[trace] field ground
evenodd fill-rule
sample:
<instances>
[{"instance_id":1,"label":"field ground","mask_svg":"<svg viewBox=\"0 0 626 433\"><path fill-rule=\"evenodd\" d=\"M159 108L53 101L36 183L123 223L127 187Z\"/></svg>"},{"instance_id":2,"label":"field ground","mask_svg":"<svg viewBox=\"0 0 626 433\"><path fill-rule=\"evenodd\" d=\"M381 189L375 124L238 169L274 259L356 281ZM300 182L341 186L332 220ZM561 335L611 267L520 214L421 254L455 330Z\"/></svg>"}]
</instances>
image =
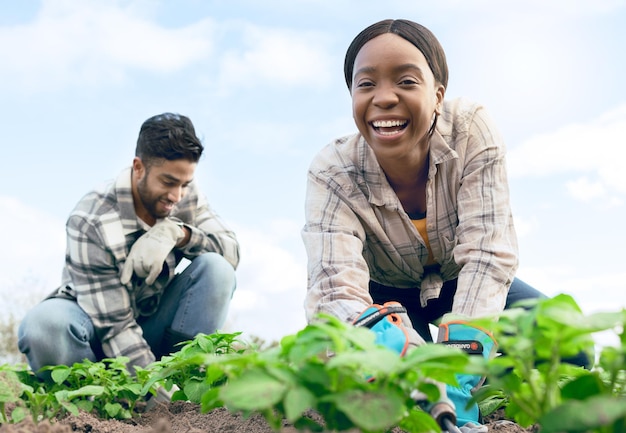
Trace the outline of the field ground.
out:
<instances>
[{"instance_id":1,"label":"field ground","mask_svg":"<svg viewBox=\"0 0 626 433\"><path fill-rule=\"evenodd\" d=\"M70 433L74 432L91 433L276 433L265 421L261 415L254 415L246 419L240 415L232 414L223 408L216 409L208 413L201 413L198 405L184 402L175 402L170 404L159 406L133 419L124 421L112 420L102 420L90 414L82 414L78 416L69 416L53 423L46 421L36 425L30 420L24 421L18 424L7 424L0 426L0 433ZM505 433L533 433L538 431L532 428L525 429L514 423L503 419L502 412L498 412L485 421L490 432ZM279 433L299 433L296 429L290 424L285 422ZM314 413L310 413L311 418L319 420ZM358 429L344 433L359 433ZM393 433L401 433L400 429L394 429Z\"/></svg>"}]
</instances>

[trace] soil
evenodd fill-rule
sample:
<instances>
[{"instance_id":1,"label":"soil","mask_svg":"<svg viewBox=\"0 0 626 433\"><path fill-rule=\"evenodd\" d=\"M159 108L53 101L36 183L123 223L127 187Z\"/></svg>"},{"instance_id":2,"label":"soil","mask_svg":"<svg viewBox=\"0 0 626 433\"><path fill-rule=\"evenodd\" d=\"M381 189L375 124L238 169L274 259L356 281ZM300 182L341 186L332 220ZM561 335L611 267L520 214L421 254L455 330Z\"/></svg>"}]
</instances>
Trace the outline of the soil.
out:
<instances>
[{"instance_id":1,"label":"soil","mask_svg":"<svg viewBox=\"0 0 626 433\"><path fill-rule=\"evenodd\" d=\"M87 413L82 413L78 416L71 416L51 422L47 421L35 424L29 419L16 424L8 424L0 425L0 433L69 433L73 432L96 433L277 433L267 424L262 416L257 414L247 418L237 414L233 414L222 408L206 413L201 413L199 406L195 404L182 402L175 402L168 404L163 404L130 420L104 420ZM490 432L505 433L537 433L537 429L533 427L526 429L510 421L504 419L502 410L491 415L485 422ZM300 432L291 425L285 421L279 433L296 433ZM322 419L313 412L306 414L318 422ZM357 429L344 433L360 433ZM396 428L393 433L403 432Z\"/></svg>"}]
</instances>

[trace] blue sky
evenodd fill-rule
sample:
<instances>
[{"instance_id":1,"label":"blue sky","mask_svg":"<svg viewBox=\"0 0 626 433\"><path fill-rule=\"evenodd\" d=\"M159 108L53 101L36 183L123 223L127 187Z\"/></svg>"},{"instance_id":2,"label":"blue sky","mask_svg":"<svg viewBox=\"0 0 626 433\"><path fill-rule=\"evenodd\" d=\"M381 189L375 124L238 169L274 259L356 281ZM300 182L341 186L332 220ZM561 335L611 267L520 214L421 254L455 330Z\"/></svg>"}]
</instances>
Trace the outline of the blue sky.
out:
<instances>
[{"instance_id":1,"label":"blue sky","mask_svg":"<svg viewBox=\"0 0 626 433\"><path fill-rule=\"evenodd\" d=\"M626 279L623 224L626 219L626 184L623 159L626 140L626 55L626 1L620 0L579 1L575 0L548 1L446 0L435 2L402 1L270 0L263 1L153 0L97 1L87 0L0 1L0 120L2 140L0 233L5 246L0 254L0 302L17 317L59 283L64 251L64 221L76 202L91 188L113 178L132 161L139 126L148 117L168 110L190 116L207 149L195 176L217 212L237 231L242 247L242 259L227 328L273 340L296 331L305 325L302 304L306 288L306 259L300 236L307 167L317 151L335 137L354 132L349 95L343 80L343 55L352 38L367 25L384 18L409 18L431 28L445 48L451 70L447 98L463 96L485 104L507 142L512 205L520 243L520 277L547 294L571 293L586 312L614 310L626 306Z\"/></svg>"}]
</instances>

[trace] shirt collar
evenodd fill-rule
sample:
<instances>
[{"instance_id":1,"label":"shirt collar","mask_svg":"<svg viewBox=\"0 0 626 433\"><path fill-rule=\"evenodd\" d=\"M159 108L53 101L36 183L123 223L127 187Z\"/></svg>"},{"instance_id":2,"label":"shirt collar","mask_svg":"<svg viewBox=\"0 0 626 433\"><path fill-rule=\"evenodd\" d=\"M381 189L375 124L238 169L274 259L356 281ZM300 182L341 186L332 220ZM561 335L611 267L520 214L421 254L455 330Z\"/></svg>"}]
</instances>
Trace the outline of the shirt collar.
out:
<instances>
[{"instance_id":1,"label":"shirt collar","mask_svg":"<svg viewBox=\"0 0 626 433\"><path fill-rule=\"evenodd\" d=\"M358 158L362 162L364 182L368 193L368 200L372 205L379 206L383 206L397 210L402 207L395 193L389 184L385 175L382 169L378 163L374 152L361 135L357 133L356 137L358 150ZM458 155L448 144L440 133L436 128L430 140L430 169L429 178L435 174L437 165L458 157Z\"/></svg>"},{"instance_id":2,"label":"shirt collar","mask_svg":"<svg viewBox=\"0 0 626 433\"><path fill-rule=\"evenodd\" d=\"M119 208L119 214L125 235L141 230L147 230L149 228L145 222L141 221L135 212L132 190L132 168L127 166L118 176L115 182L115 192Z\"/></svg>"}]
</instances>

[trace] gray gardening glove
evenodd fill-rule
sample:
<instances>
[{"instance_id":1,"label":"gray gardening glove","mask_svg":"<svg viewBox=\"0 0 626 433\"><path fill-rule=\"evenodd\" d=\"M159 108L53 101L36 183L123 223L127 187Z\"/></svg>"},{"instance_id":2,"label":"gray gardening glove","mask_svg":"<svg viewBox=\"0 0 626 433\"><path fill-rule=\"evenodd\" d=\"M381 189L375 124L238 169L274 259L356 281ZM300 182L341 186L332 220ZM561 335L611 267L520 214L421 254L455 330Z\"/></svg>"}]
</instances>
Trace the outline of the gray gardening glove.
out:
<instances>
[{"instance_id":1,"label":"gray gardening glove","mask_svg":"<svg viewBox=\"0 0 626 433\"><path fill-rule=\"evenodd\" d=\"M139 278L145 278L146 285L152 285L160 274L163 268L163 264L168 255L179 241L184 238L185 233L182 227L182 222L175 221L169 218L165 218L159 221L136 241L132 246L125 263L121 276L121 283L125 285L129 283L134 272Z\"/></svg>"},{"instance_id":2,"label":"gray gardening glove","mask_svg":"<svg viewBox=\"0 0 626 433\"><path fill-rule=\"evenodd\" d=\"M488 433L488 428L487 426L471 422L467 422L467 423L460 427L459 426L459 430L463 433Z\"/></svg>"},{"instance_id":3,"label":"gray gardening glove","mask_svg":"<svg viewBox=\"0 0 626 433\"><path fill-rule=\"evenodd\" d=\"M150 395L146 402L145 411L148 411L160 405L169 404L171 401L172 396L179 388L174 384L172 388L169 392L164 387L160 386L158 387L155 395Z\"/></svg>"}]
</instances>

